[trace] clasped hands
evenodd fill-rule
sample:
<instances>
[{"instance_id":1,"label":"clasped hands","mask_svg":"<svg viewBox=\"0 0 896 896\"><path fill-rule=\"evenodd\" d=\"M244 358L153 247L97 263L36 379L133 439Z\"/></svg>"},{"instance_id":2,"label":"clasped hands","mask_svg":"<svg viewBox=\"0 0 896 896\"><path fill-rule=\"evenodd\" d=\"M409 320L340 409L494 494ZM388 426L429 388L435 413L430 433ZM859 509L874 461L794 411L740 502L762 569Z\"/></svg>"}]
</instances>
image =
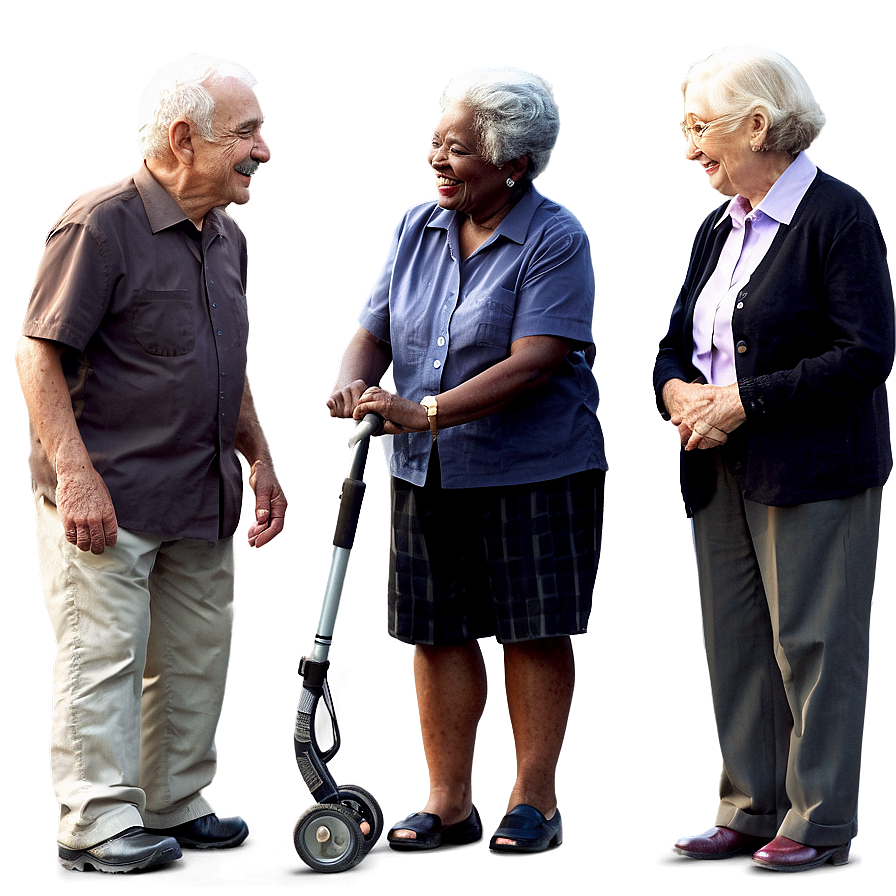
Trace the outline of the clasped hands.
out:
<instances>
[{"instance_id":1,"label":"clasped hands","mask_svg":"<svg viewBox=\"0 0 896 896\"><path fill-rule=\"evenodd\" d=\"M663 388L662 396L672 424L678 428L681 445L686 450L718 448L726 442L729 434L744 422L746 415L740 398L737 382L726 386L716 386L699 383L688 383L678 379L668 381Z\"/></svg>"},{"instance_id":2,"label":"clasped hands","mask_svg":"<svg viewBox=\"0 0 896 896\"><path fill-rule=\"evenodd\" d=\"M429 425L426 409L418 403L402 397L376 386L369 386L362 380L356 380L334 393L326 402L332 417L352 417L358 421L370 413L377 413L386 421L382 432L389 434L429 431Z\"/></svg>"}]
</instances>

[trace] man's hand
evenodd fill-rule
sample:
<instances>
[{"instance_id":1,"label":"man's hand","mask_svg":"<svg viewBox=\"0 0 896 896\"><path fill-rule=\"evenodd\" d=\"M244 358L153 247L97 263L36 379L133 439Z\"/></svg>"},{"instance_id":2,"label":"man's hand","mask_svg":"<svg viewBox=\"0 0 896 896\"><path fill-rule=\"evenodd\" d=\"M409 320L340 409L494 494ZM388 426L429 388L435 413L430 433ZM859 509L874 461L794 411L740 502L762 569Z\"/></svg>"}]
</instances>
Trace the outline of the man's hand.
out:
<instances>
[{"instance_id":1,"label":"man's hand","mask_svg":"<svg viewBox=\"0 0 896 896\"><path fill-rule=\"evenodd\" d=\"M91 466L83 466L76 472L72 474L57 470L56 502L66 539L82 551L102 554L107 546L114 546L117 540L118 524L111 498L103 480Z\"/></svg>"},{"instance_id":2,"label":"man's hand","mask_svg":"<svg viewBox=\"0 0 896 896\"><path fill-rule=\"evenodd\" d=\"M249 527L248 540L251 547L261 547L278 535L283 530L287 502L271 463L259 460L252 464L249 481L256 497L256 521Z\"/></svg>"}]
</instances>

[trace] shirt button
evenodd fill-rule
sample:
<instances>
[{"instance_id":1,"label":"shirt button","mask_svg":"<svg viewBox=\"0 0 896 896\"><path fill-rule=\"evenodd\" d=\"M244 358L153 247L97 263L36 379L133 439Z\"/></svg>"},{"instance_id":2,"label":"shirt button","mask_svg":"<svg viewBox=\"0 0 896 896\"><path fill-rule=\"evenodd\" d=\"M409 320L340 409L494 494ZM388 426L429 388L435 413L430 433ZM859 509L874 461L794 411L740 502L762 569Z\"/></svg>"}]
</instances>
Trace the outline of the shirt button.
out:
<instances>
[{"instance_id":1,"label":"shirt button","mask_svg":"<svg viewBox=\"0 0 896 896\"><path fill-rule=\"evenodd\" d=\"M212 306L213 308L217 308L217 303L214 303L213 301Z\"/></svg>"},{"instance_id":2,"label":"shirt button","mask_svg":"<svg viewBox=\"0 0 896 896\"><path fill-rule=\"evenodd\" d=\"M222 336L220 335L224 335L223 334L221 330L217 330L217 335Z\"/></svg>"},{"instance_id":3,"label":"shirt button","mask_svg":"<svg viewBox=\"0 0 896 896\"><path fill-rule=\"evenodd\" d=\"M433 363L433 367L437 369L441 367L441 361L437 359Z\"/></svg>"},{"instance_id":4,"label":"shirt button","mask_svg":"<svg viewBox=\"0 0 896 896\"><path fill-rule=\"evenodd\" d=\"M445 338L440 336L437 341L437 345L441 347L444 346L446 341Z\"/></svg>"}]
</instances>

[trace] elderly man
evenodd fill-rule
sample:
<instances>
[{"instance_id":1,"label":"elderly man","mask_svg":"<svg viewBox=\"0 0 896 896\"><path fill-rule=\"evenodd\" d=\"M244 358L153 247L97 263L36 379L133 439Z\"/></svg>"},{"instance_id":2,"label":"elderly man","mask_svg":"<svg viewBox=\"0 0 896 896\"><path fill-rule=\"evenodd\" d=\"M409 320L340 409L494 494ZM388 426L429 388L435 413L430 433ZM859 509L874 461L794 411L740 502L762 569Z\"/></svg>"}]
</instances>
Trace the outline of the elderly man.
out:
<instances>
[{"instance_id":1,"label":"elderly man","mask_svg":"<svg viewBox=\"0 0 896 896\"><path fill-rule=\"evenodd\" d=\"M48 236L18 348L17 361L33 434L31 465L37 506L39 551L45 595L58 646L54 676L53 777L60 808L59 857L65 868L128 871L161 865L181 857L181 847L234 847L249 834L242 818L218 819L200 792L213 778L216 762L214 735L222 703L230 640L233 588L232 536L237 526L242 492L239 451L250 465L257 507L248 542L259 548L281 532L286 506L245 375L247 332L245 238L223 207L248 201L250 178L271 155L261 135L262 116L250 74L239 66L192 56L162 71L153 86L141 135L145 161L135 176L84 195L70 206Z\"/></svg>"}]
</instances>

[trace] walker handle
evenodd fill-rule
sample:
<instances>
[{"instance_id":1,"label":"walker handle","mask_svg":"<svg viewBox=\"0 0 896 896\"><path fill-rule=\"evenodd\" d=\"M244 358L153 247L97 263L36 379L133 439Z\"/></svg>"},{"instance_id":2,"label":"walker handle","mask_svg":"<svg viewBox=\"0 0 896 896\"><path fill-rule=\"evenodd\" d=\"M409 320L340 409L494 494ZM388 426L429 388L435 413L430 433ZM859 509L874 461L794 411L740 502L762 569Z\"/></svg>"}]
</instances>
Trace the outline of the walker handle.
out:
<instances>
[{"instance_id":1,"label":"walker handle","mask_svg":"<svg viewBox=\"0 0 896 896\"><path fill-rule=\"evenodd\" d=\"M383 417L376 413L369 413L357 424L350 437L348 445L351 448L364 439L381 434L384 427L385 421Z\"/></svg>"}]
</instances>

